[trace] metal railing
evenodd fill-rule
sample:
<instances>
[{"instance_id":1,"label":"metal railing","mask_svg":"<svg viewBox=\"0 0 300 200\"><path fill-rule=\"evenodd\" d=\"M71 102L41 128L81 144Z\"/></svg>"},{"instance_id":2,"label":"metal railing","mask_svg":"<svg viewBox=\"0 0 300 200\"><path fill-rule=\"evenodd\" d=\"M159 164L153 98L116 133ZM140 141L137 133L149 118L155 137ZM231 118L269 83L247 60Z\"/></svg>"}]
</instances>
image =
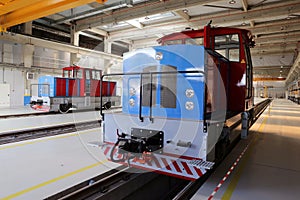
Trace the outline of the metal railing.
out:
<instances>
[{"instance_id":1,"label":"metal railing","mask_svg":"<svg viewBox=\"0 0 300 200\"><path fill-rule=\"evenodd\" d=\"M103 94L102 93L102 84L104 77L119 76L131 76L133 75L140 76L140 90L139 109L139 118L142 123L144 121L144 117L142 115L142 109L143 91L143 78L145 75L149 75L150 77L150 91L149 100L150 104L149 107L150 111L149 118L151 122L153 122L152 109L153 86L153 75L175 74L200 74L202 75L198 77L204 77L206 72L198 70L194 70L192 71L177 71L157 72L142 72L120 73L110 74L102 75L101 80L100 94ZM104 116L102 106L101 106L100 107L100 113L102 117L103 121L104 120ZM101 104L100 105L102 105L103 102L102 95L101 95L100 102Z\"/></svg>"}]
</instances>

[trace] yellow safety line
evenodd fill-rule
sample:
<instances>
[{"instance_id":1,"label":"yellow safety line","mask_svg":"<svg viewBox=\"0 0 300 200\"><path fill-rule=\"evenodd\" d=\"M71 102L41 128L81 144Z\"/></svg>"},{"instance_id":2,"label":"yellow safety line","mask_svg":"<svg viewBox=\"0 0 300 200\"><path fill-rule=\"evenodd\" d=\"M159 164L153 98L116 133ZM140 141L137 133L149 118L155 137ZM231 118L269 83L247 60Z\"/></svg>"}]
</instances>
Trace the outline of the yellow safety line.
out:
<instances>
[{"instance_id":1,"label":"yellow safety line","mask_svg":"<svg viewBox=\"0 0 300 200\"><path fill-rule=\"evenodd\" d=\"M103 160L89 166L84 167L80 169L74 171L61 176L55 178L39 184L23 190L5 197L0 199L3 200L8 200L14 198L15 198L24 194L32 191L45 186L53 183L63 179L74 175L90 169L100 165L102 165L107 162L109 161L107 160Z\"/></svg>"},{"instance_id":2,"label":"yellow safety line","mask_svg":"<svg viewBox=\"0 0 300 200\"><path fill-rule=\"evenodd\" d=\"M241 162L240 167L238 167L236 171L234 176L233 176L232 180L224 193L221 199L222 200L229 200L231 197L238 183L242 173L250 157L250 153L251 153L257 140L257 136L256 136L253 141L244 157L244 158ZM264 128L268 118L269 117L265 117L258 130L258 132L261 132Z\"/></svg>"},{"instance_id":3,"label":"yellow safety line","mask_svg":"<svg viewBox=\"0 0 300 200\"><path fill-rule=\"evenodd\" d=\"M46 138L42 139L41 138L37 138L33 141L23 142L24 143L13 144L8 146L0 147L0 150L3 150L16 147L23 146L31 144L33 144L41 142L53 140L60 139L64 138L71 137L75 136L79 134L85 134L91 132L92 132L93 129L89 129L91 130L87 130L73 133L66 133L63 135L56 135L50 136ZM20 142L22 142L21 140Z\"/></svg>"}]
</instances>

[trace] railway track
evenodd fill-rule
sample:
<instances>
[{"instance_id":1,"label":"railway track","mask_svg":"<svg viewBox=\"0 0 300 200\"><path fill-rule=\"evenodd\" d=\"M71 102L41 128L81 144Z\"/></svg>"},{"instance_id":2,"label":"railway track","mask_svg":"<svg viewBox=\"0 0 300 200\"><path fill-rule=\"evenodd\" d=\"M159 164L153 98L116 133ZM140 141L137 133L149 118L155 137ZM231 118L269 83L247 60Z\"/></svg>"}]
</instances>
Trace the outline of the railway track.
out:
<instances>
[{"instance_id":1,"label":"railway track","mask_svg":"<svg viewBox=\"0 0 300 200\"><path fill-rule=\"evenodd\" d=\"M13 132L5 133L0 133L0 145L3 144L16 142L20 141L33 139L50 136L75 132L89 129L98 128L101 126L101 120L92 120L94 121L80 122L72 123L61 125L56 125L48 127L43 127L36 129L25 130L21 130Z\"/></svg>"},{"instance_id":2,"label":"railway track","mask_svg":"<svg viewBox=\"0 0 300 200\"><path fill-rule=\"evenodd\" d=\"M146 173L135 169L123 167L119 167L118 169L115 169L86 181L54 195L46 198L46 200L77 200L81 199L92 200L110 200L123 199L130 200L141 199L145 200L162 199L169 199L185 186L189 182L184 180L154 173ZM152 189L158 186L159 184L159 189Z\"/></svg>"},{"instance_id":3,"label":"railway track","mask_svg":"<svg viewBox=\"0 0 300 200\"><path fill-rule=\"evenodd\" d=\"M95 128L97 128L101 126L101 119L96 119L92 121L82 122L71 123L62 125L58 125L43 127L36 129L30 129L11 132L3 133L0 132L0 145L3 144L38 138L56 135L68 133ZM61 115L65 115L57 112L37 112L35 113L16 114L10 115L4 115L0 116L0 121L1 119L16 118L21 118L37 116L43 116L48 115L54 118L56 114ZM114 108L108 110L103 112L108 112L117 111L121 108L119 107L112 107ZM94 110L89 110L84 110L72 111L76 113L83 112L96 111Z\"/></svg>"},{"instance_id":4,"label":"railway track","mask_svg":"<svg viewBox=\"0 0 300 200\"><path fill-rule=\"evenodd\" d=\"M0 119L16 118L31 117L36 116L53 115L57 114L62 115L64 115L63 114L57 111L57 112L52 111L50 112L40 112L24 113L16 114L4 115L0 115ZM99 111L99 109L84 109L80 110L75 110L71 112L67 113L63 113L65 114L69 114L73 112L74 113L84 112ZM104 114L106 112L117 111L121 109L121 107L119 106L113 106L113 107L107 110L104 110Z\"/></svg>"},{"instance_id":5,"label":"railway track","mask_svg":"<svg viewBox=\"0 0 300 200\"><path fill-rule=\"evenodd\" d=\"M199 179L195 181L188 181L155 173L138 173L138 169L127 168L123 166L120 169L114 170L84 182L50 197L46 200L61 199L61 200L86 199L112 200L119 199L131 200L140 199L146 200L159 199L164 199L183 200L190 199L194 194L205 182L225 157L223 159L218 161L213 169L209 171ZM270 104L271 100L267 100L258 104L256 108L253 112L255 116L252 122L253 124L267 107ZM229 147L227 153L231 153L230 152L240 139L236 138Z\"/></svg>"},{"instance_id":6,"label":"railway track","mask_svg":"<svg viewBox=\"0 0 300 200\"><path fill-rule=\"evenodd\" d=\"M18 114L4 115L0 115L0 119L16 118L26 117L30 117L44 115L48 115L52 114L53 116L53 113L51 112L35 112L33 113L26 113Z\"/></svg>"},{"instance_id":7,"label":"railway track","mask_svg":"<svg viewBox=\"0 0 300 200\"><path fill-rule=\"evenodd\" d=\"M135 169L130 169L123 166L119 168L93 178L77 185L69 189L47 198L48 200L57 199L102 199L106 200L113 199L141 199L145 200L149 199L177 199L175 200L187 199L192 196L197 189L201 186L213 171L214 170L209 171L199 180L192 182L172 177L161 175L154 173L141 173ZM5 133L0 135L0 144L8 143L56 135L74 132L81 130L96 128L100 127L101 123L101 120L94 120L94 121L75 123L31 130L12 132L14 133ZM257 109L254 111L255 115L255 121L263 112L267 107L271 101L266 101L257 105Z\"/></svg>"}]
</instances>

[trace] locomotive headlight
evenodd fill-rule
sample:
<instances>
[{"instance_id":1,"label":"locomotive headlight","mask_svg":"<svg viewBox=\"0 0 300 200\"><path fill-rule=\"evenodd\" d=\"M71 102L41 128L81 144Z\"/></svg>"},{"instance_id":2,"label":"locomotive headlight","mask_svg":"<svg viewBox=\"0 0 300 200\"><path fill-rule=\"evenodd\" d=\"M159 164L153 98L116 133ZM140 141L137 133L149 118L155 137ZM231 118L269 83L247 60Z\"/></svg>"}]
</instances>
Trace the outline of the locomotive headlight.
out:
<instances>
[{"instance_id":1,"label":"locomotive headlight","mask_svg":"<svg viewBox=\"0 0 300 200\"><path fill-rule=\"evenodd\" d=\"M130 88L129 91L130 96L132 96L136 94L136 90L134 88Z\"/></svg>"},{"instance_id":2,"label":"locomotive headlight","mask_svg":"<svg viewBox=\"0 0 300 200\"><path fill-rule=\"evenodd\" d=\"M195 94L193 89L188 89L185 91L186 97L191 98L195 95L193 94Z\"/></svg>"},{"instance_id":3,"label":"locomotive headlight","mask_svg":"<svg viewBox=\"0 0 300 200\"><path fill-rule=\"evenodd\" d=\"M155 56L155 59L158 60L162 60L163 58L163 54L161 52L157 52Z\"/></svg>"},{"instance_id":4,"label":"locomotive headlight","mask_svg":"<svg viewBox=\"0 0 300 200\"><path fill-rule=\"evenodd\" d=\"M129 105L133 107L135 104L135 100L134 99L130 99L129 101Z\"/></svg>"},{"instance_id":5,"label":"locomotive headlight","mask_svg":"<svg viewBox=\"0 0 300 200\"><path fill-rule=\"evenodd\" d=\"M188 110L193 110L194 108L194 103L189 101L187 103L186 101L185 108Z\"/></svg>"}]
</instances>

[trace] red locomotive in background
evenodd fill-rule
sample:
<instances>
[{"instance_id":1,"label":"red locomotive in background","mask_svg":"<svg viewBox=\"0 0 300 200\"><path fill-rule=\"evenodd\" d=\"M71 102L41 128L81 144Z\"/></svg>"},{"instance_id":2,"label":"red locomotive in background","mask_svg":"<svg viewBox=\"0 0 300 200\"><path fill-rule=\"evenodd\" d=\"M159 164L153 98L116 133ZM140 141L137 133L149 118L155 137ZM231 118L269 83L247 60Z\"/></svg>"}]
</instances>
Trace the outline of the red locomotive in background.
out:
<instances>
[{"instance_id":1,"label":"red locomotive in background","mask_svg":"<svg viewBox=\"0 0 300 200\"><path fill-rule=\"evenodd\" d=\"M54 111L58 111L64 113L71 111L69 110L96 109L100 109L100 91L102 91L102 97L103 97L102 104L106 109L110 108L112 106L116 106L120 105L120 97L116 96L116 91L117 83L113 81L103 81L101 85L100 79L102 75L102 71L97 69L84 68L77 66L71 66L63 68L63 72L62 77L47 76L43 76L39 77L38 84L38 91L36 96L31 95L31 104L33 108L41 110ZM100 89L102 85L102 90Z\"/></svg>"}]
</instances>

